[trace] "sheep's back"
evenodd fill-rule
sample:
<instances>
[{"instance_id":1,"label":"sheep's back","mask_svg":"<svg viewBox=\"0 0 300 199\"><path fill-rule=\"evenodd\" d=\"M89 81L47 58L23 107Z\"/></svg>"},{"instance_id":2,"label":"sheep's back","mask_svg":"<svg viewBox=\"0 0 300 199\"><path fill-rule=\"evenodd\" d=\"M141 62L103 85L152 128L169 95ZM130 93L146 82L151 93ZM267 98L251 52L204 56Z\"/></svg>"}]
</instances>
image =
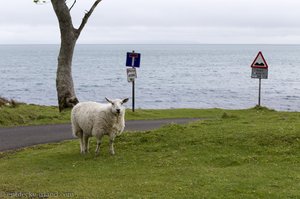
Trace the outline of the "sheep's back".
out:
<instances>
[{"instance_id":1,"label":"sheep's back","mask_svg":"<svg viewBox=\"0 0 300 199\"><path fill-rule=\"evenodd\" d=\"M102 112L106 109L107 109L107 105L94 102L80 102L82 103L78 103L72 110L72 121L73 125L75 123L82 129L84 133L89 134L91 134L92 129L94 124L101 113Z\"/></svg>"}]
</instances>

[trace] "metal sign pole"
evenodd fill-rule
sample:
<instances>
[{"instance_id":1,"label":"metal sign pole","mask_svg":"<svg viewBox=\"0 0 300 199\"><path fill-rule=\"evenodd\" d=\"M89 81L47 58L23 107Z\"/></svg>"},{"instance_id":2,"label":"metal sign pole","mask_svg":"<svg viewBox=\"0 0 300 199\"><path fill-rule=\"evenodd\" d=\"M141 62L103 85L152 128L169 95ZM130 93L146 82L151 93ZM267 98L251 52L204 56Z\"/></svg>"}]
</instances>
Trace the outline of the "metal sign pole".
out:
<instances>
[{"instance_id":1,"label":"metal sign pole","mask_svg":"<svg viewBox=\"0 0 300 199\"><path fill-rule=\"evenodd\" d=\"M140 66L141 54L139 53L135 53L134 49L131 53L129 52L127 52L126 65L128 67L132 67L127 69L127 78L128 82L132 82L132 112L135 112L135 80L137 77L136 68L139 68Z\"/></svg>"},{"instance_id":2,"label":"metal sign pole","mask_svg":"<svg viewBox=\"0 0 300 199\"><path fill-rule=\"evenodd\" d=\"M261 78L259 78L259 90L258 101L258 105L260 108L261 104Z\"/></svg>"},{"instance_id":3,"label":"metal sign pole","mask_svg":"<svg viewBox=\"0 0 300 199\"><path fill-rule=\"evenodd\" d=\"M133 78L132 85L132 112L135 112L135 81ZM132 67L134 67L135 59L135 57L132 57ZM134 49L132 52L133 53L135 53Z\"/></svg>"},{"instance_id":4,"label":"metal sign pole","mask_svg":"<svg viewBox=\"0 0 300 199\"><path fill-rule=\"evenodd\" d=\"M133 79L132 84L132 112L135 112L135 82Z\"/></svg>"}]
</instances>

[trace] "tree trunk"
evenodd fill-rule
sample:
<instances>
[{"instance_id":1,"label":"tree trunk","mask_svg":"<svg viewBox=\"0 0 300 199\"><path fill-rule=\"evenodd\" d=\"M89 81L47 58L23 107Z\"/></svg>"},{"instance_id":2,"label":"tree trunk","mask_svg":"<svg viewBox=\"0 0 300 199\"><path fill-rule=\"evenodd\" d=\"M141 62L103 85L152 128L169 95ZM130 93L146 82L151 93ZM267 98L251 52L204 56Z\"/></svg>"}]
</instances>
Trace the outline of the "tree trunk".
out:
<instances>
[{"instance_id":1,"label":"tree trunk","mask_svg":"<svg viewBox=\"0 0 300 199\"><path fill-rule=\"evenodd\" d=\"M59 109L61 111L64 109L72 107L78 103L78 100L75 93L72 75L72 64L73 54L75 46L78 36L73 26L71 17L70 12L64 0L51 0L54 10L58 18L61 36L61 45L58 60L57 72L56 85L58 101Z\"/></svg>"},{"instance_id":2,"label":"tree trunk","mask_svg":"<svg viewBox=\"0 0 300 199\"><path fill-rule=\"evenodd\" d=\"M78 103L78 100L75 94L74 86L72 76L72 62L73 54L76 42L76 39L66 36L64 37L62 36L61 46L58 58L57 74L56 83L58 102L59 106L59 110L61 111L66 108L72 107Z\"/></svg>"},{"instance_id":3,"label":"tree trunk","mask_svg":"<svg viewBox=\"0 0 300 199\"><path fill-rule=\"evenodd\" d=\"M59 109L61 111L64 109L73 107L79 102L75 94L74 86L72 76L72 62L74 49L78 38L86 23L96 7L102 0L96 0L88 12L86 12L78 29L75 29L73 25L71 16L70 11L76 2L76 0L74 2L70 9L68 7L65 0L51 0L52 5L56 15L58 19L61 36L61 46L58 58L57 74L56 83L57 92Z\"/></svg>"}]
</instances>

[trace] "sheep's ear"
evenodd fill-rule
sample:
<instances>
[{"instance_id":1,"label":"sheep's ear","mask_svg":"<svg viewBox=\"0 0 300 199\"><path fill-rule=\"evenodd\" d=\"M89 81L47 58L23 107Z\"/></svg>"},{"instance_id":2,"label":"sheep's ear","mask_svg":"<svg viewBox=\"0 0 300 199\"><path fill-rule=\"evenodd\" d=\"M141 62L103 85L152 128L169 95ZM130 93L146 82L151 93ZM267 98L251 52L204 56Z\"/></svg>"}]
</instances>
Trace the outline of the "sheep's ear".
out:
<instances>
[{"instance_id":1,"label":"sheep's ear","mask_svg":"<svg viewBox=\"0 0 300 199\"><path fill-rule=\"evenodd\" d=\"M106 97L105 96L106 101L110 103L112 103L112 101Z\"/></svg>"},{"instance_id":2,"label":"sheep's ear","mask_svg":"<svg viewBox=\"0 0 300 199\"><path fill-rule=\"evenodd\" d=\"M126 103L127 101L128 103L129 98L126 98L122 100L122 104Z\"/></svg>"}]
</instances>

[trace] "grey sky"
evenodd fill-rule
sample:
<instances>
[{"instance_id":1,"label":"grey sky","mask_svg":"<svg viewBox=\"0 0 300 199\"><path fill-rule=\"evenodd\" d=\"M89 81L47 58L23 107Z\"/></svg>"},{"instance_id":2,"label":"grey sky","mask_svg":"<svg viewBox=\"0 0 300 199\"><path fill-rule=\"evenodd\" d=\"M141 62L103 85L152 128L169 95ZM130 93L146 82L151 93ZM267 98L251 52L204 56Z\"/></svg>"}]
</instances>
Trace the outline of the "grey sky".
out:
<instances>
[{"instance_id":1,"label":"grey sky","mask_svg":"<svg viewBox=\"0 0 300 199\"><path fill-rule=\"evenodd\" d=\"M243 43L300 44L300 1L296 0L104 0L99 5L91 17L80 38L78 43L122 43L201 43ZM4 0L0 0L0 44L34 43L59 43L59 33L56 16L54 14L51 3L43 5L35 5L32 0L20 0L14 1ZM94 0L77 0L77 3L72 11L73 21L76 27L80 23L85 11L89 9ZM74 1L69 0L70 4Z\"/></svg>"}]
</instances>

